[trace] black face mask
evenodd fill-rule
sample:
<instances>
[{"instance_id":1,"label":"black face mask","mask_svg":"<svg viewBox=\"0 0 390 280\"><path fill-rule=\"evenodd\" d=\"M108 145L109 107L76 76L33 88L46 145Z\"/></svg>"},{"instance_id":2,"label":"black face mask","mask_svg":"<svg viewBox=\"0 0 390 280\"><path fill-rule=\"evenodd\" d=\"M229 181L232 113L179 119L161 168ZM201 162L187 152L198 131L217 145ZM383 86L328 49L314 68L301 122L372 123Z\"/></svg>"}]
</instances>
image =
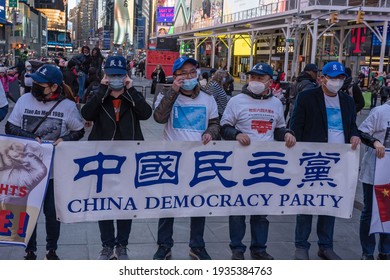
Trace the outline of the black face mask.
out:
<instances>
[{"instance_id":1,"label":"black face mask","mask_svg":"<svg viewBox=\"0 0 390 280\"><path fill-rule=\"evenodd\" d=\"M45 87L42 86L36 83L33 83L31 91L31 94L40 102L45 102L46 100L46 95L44 93Z\"/></svg>"}]
</instances>

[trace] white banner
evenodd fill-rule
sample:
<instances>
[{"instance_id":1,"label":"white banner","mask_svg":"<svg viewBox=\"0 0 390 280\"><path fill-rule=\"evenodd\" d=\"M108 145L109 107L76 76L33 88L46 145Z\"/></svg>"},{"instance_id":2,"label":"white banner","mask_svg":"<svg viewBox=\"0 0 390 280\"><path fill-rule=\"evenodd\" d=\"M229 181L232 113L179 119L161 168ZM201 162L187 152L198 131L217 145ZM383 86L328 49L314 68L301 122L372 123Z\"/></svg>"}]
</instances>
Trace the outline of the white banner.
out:
<instances>
[{"instance_id":1,"label":"white banner","mask_svg":"<svg viewBox=\"0 0 390 280\"><path fill-rule=\"evenodd\" d=\"M371 223L370 234L375 233L390 233L390 174L389 170L390 162L390 150L386 150L385 157L381 159L376 158L375 177L374 182L373 199L372 216Z\"/></svg>"},{"instance_id":2,"label":"white banner","mask_svg":"<svg viewBox=\"0 0 390 280\"><path fill-rule=\"evenodd\" d=\"M38 144L35 140L27 140L15 137L0 136L0 243L7 243L19 245L26 245L35 227L42 204L48 181L53 153L53 145L49 143Z\"/></svg>"},{"instance_id":3,"label":"white banner","mask_svg":"<svg viewBox=\"0 0 390 280\"><path fill-rule=\"evenodd\" d=\"M150 141L146 142L126 141L93 141L89 142L62 142L56 149L54 167L56 209L60 221L65 223L114 219L204 216L217 216L261 214L279 215L292 214L319 214L347 218L351 218L357 182L359 162L359 150L353 151L350 145L342 144L299 143L291 149L286 148L282 142L261 142L245 147L234 141L219 141L203 145L199 142L178 142Z\"/></svg>"}]
</instances>

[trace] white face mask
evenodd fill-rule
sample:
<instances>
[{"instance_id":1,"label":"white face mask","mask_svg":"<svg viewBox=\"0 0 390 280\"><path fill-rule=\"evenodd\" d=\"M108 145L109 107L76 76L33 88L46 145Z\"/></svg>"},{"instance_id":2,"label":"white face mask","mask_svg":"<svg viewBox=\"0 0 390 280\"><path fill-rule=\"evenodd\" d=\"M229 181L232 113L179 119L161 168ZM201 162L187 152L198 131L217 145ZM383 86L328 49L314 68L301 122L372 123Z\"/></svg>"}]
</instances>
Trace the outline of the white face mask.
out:
<instances>
[{"instance_id":1,"label":"white face mask","mask_svg":"<svg viewBox=\"0 0 390 280\"><path fill-rule=\"evenodd\" d=\"M250 81L248 84L248 85L247 89L253 93L257 95L260 95L266 88L266 87L265 83L260 82L256 81Z\"/></svg>"},{"instance_id":2,"label":"white face mask","mask_svg":"<svg viewBox=\"0 0 390 280\"><path fill-rule=\"evenodd\" d=\"M330 79L326 78L327 81L325 85L327 89L331 92L336 94L342 88L344 81L345 80L337 79Z\"/></svg>"}]
</instances>

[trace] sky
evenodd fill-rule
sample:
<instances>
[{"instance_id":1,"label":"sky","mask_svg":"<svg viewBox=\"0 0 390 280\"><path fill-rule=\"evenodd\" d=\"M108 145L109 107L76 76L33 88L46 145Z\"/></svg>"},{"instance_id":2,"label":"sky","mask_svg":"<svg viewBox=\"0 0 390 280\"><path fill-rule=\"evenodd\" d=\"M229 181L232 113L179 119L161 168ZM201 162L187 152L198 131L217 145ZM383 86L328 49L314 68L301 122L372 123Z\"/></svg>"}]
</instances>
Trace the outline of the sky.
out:
<instances>
[{"instance_id":1,"label":"sky","mask_svg":"<svg viewBox=\"0 0 390 280\"><path fill-rule=\"evenodd\" d=\"M68 0L68 8L69 10L76 6L76 4L77 0Z\"/></svg>"}]
</instances>

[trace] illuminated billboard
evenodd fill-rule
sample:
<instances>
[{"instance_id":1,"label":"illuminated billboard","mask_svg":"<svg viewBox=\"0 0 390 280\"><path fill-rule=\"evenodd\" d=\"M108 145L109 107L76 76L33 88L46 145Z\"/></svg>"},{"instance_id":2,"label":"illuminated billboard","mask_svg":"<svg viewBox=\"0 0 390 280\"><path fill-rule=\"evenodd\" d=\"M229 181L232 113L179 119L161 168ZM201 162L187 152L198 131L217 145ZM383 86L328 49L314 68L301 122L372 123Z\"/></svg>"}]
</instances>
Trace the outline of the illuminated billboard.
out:
<instances>
[{"instance_id":1,"label":"illuminated billboard","mask_svg":"<svg viewBox=\"0 0 390 280\"><path fill-rule=\"evenodd\" d=\"M172 23L174 20L174 7L158 7L157 10L157 23Z\"/></svg>"},{"instance_id":2,"label":"illuminated billboard","mask_svg":"<svg viewBox=\"0 0 390 280\"><path fill-rule=\"evenodd\" d=\"M224 16L230 15L244 11L253 9L258 8L258 16L263 15L271 14L279 12L284 12L286 8L286 1L274 0L256 0L252 1L244 0L224 0L223 13Z\"/></svg>"},{"instance_id":3,"label":"illuminated billboard","mask_svg":"<svg viewBox=\"0 0 390 280\"><path fill-rule=\"evenodd\" d=\"M134 16L134 1L126 0L115 0L114 7L114 41L113 39L114 44L122 44L126 42L133 44Z\"/></svg>"},{"instance_id":4,"label":"illuminated billboard","mask_svg":"<svg viewBox=\"0 0 390 280\"><path fill-rule=\"evenodd\" d=\"M192 29L194 29L221 24L222 20L222 12L223 0L193 0L191 8L191 25Z\"/></svg>"}]
</instances>

